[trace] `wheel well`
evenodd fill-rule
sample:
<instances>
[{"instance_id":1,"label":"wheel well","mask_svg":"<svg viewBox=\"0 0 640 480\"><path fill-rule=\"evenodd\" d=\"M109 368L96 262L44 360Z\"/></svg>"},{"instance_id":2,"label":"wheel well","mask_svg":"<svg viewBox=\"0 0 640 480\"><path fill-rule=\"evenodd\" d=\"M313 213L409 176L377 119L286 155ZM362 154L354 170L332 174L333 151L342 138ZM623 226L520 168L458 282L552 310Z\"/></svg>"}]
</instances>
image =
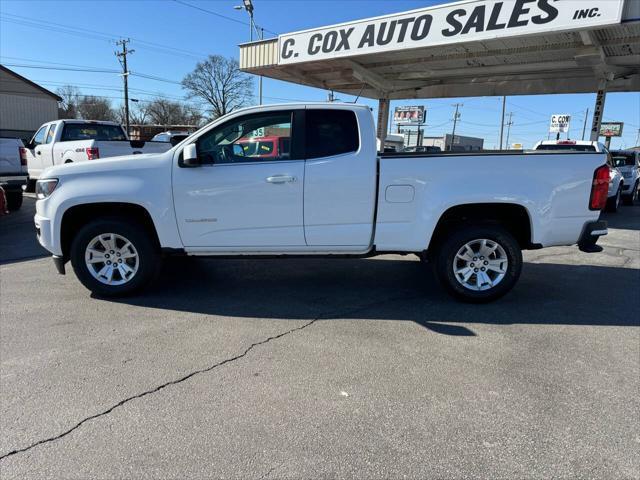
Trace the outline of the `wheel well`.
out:
<instances>
[{"instance_id":1,"label":"wheel well","mask_svg":"<svg viewBox=\"0 0 640 480\"><path fill-rule=\"evenodd\" d=\"M139 205L126 203L112 202L107 203L98 203L77 205L67 210L64 214L61 225L61 244L63 255L68 258L73 238L73 234L89 222L102 217L107 217L132 220L141 225L147 230L156 246L160 249L160 244L152 218L146 209Z\"/></svg>"},{"instance_id":2,"label":"wheel well","mask_svg":"<svg viewBox=\"0 0 640 480\"><path fill-rule=\"evenodd\" d=\"M68 159L64 161L65 164L72 163L74 162L70 159Z\"/></svg>"},{"instance_id":3,"label":"wheel well","mask_svg":"<svg viewBox=\"0 0 640 480\"><path fill-rule=\"evenodd\" d=\"M468 204L451 207L440 217L431 240L431 245L435 245L447 236L449 232L460 225L472 223L492 223L499 224L513 235L522 249L536 248L532 243L530 218L526 209L522 205L495 203L483 203L481 204Z\"/></svg>"}]
</instances>

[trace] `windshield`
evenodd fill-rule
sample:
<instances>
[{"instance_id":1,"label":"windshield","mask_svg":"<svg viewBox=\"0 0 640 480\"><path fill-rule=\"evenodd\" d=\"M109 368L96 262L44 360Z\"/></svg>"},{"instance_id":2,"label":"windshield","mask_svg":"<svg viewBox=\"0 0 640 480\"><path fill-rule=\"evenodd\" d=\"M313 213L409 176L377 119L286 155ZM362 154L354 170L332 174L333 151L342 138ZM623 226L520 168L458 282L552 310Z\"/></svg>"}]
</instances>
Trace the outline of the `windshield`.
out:
<instances>
[{"instance_id":1,"label":"windshield","mask_svg":"<svg viewBox=\"0 0 640 480\"><path fill-rule=\"evenodd\" d=\"M65 124L61 139L61 141L89 140L108 141L122 141L127 139L121 126L117 125L109 125L86 123L70 123Z\"/></svg>"},{"instance_id":2,"label":"windshield","mask_svg":"<svg viewBox=\"0 0 640 480\"><path fill-rule=\"evenodd\" d=\"M635 154L631 153L616 152L612 154L612 160L613 166L617 167L630 166L634 166Z\"/></svg>"},{"instance_id":3,"label":"windshield","mask_svg":"<svg viewBox=\"0 0 640 480\"><path fill-rule=\"evenodd\" d=\"M566 151L587 152L595 152L596 150L595 146L591 145L565 144L540 144L535 150L562 150Z\"/></svg>"}]
</instances>

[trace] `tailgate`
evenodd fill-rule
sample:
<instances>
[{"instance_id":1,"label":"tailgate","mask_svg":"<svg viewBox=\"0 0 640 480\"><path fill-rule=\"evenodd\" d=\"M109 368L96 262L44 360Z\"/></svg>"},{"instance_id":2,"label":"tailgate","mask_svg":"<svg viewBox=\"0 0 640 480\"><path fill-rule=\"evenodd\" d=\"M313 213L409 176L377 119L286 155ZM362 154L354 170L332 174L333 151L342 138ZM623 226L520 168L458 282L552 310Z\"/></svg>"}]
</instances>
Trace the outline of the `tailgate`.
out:
<instances>
[{"instance_id":1,"label":"tailgate","mask_svg":"<svg viewBox=\"0 0 640 480\"><path fill-rule=\"evenodd\" d=\"M23 146L21 141L16 139L0 139L0 175L10 174L15 175L26 175L26 169L21 164L19 150L19 148Z\"/></svg>"}]
</instances>

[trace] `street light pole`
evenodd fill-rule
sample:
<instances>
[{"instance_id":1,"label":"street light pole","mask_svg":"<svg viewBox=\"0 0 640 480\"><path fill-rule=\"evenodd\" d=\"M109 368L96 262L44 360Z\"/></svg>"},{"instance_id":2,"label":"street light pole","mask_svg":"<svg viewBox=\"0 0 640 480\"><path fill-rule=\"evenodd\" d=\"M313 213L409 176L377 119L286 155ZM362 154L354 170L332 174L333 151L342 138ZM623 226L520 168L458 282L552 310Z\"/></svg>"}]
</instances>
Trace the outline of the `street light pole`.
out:
<instances>
[{"instance_id":1,"label":"street light pole","mask_svg":"<svg viewBox=\"0 0 640 480\"><path fill-rule=\"evenodd\" d=\"M264 28L260 27L260 31L255 23L254 18L254 8L252 0L243 0L243 5L239 6L235 6L234 9L239 10L244 9L249 14L250 20L249 26L250 28L250 41L253 42L253 38L254 30L259 40L264 40ZM263 77L259 75L259 104L262 105L263 101Z\"/></svg>"}]
</instances>

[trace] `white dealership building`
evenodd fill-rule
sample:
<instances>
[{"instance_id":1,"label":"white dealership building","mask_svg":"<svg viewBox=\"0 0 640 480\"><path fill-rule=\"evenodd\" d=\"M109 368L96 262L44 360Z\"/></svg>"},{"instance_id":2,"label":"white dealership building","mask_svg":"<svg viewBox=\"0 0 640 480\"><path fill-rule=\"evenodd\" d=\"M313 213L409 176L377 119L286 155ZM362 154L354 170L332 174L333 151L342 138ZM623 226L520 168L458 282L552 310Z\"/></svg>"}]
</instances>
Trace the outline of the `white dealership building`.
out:
<instances>
[{"instance_id":1,"label":"white dealership building","mask_svg":"<svg viewBox=\"0 0 640 480\"><path fill-rule=\"evenodd\" d=\"M378 137L383 138L388 131L389 101L395 99L432 98L597 92L591 132L591 139L597 139L607 92L640 91L640 0L465 0L416 10L284 34L275 38L240 45L241 70L271 78L379 100Z\"/></svg>"}]
</instances>

